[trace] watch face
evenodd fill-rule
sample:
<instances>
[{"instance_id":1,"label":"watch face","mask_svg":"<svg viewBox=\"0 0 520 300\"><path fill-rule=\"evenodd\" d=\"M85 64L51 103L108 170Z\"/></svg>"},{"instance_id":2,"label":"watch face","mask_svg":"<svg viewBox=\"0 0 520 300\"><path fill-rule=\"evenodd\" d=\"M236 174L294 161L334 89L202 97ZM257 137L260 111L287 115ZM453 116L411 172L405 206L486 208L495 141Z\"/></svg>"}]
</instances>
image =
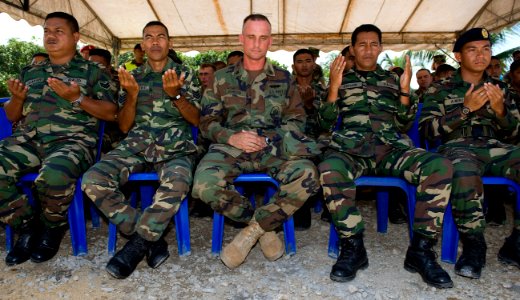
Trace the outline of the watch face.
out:
<instances>
[{"instance_id":1,"label":"watch face","mask_svg":"<svg viewBox=\"0 0 520 300\"><path fill-rule=\"evenodd\" d=\"M470 113L470 109L467 107L463 107L462 109L462 113L466 115L468 115Z\"/></svg>"}]
</instances>

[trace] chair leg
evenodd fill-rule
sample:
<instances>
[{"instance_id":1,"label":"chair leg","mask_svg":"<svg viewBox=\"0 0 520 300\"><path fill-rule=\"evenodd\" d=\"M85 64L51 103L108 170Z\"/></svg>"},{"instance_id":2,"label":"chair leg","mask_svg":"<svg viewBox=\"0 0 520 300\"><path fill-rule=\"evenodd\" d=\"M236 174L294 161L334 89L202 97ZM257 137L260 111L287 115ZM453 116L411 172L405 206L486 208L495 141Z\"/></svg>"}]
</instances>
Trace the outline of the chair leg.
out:
<instances>
[{"instance_id":1,"label":"chair leg","mask_svg":"<svg viewBox=\"0 0 520 300\"><path fill-rule=\"evenodd\" d=\"M176 231L178 248L178 252L180 256L191 255L189 218L188 203L188 198L184 198L181 203L178 212L174 215L175 221Z\"/></svg>"},{"instance_id":2,"label":"chair leg","mask_svg":"<svg viewBox=\"0 0 520 300\"><path fill-rule=\"evenodd\" d=\"M108 247L108 254L112 256L115 254L117 242L117 227L113 223L109 223L109 228Z\"/></svg>"},{"instance_id":3,"label":"chair leg","mask_svg":"<svg viewBox=\"0 0 520 300\"><path fill-rule=\"evenodd\" d=\"M13 246L14 240L13 236L13 232L11 227L12 226L6 225L5 229L6 239L6 250L8 254L11 250Z\"/></svg>"},{"instance_id":4,"label":"chair leg","mask_svg":"<svg viewBox=\"0 0 520 300\"><path fill-rule=\"evenodd\" d=\"M410 242L412 241L413 235L413 227L415 210L416 198L416 188L413 184L408 184L407 190L408 189L407 197L408 201L407 200L408 210L408 220L409 232Z\"/></svg>"},{"instance_id":5,"label":"chair leg","mask_svg":"<svg viewBox=\"0 0 520 300\"><path fill-rule=\"evenodd\" d=\"M95 207L91 202L90 205L90 211L92 226L94 228L99 228L100 226L100 217L98 213L96 208Z\"/></svg>"},{"instance_id":6,"label":"chair leg","mask_svg":"<svg viewBox=\"0 0 520 300\"><path fill-rule=\"evenodd\" d=\"M216 257L219 257L222 249L223 238L224 234L224 216L214 211L213 220L212 242L212 255Z\"/></svg>"},{"instance_id":7,"label":"chair leg","mask_svg":"<svg viewBox=\"0 0 520 300\"><path fill-rule=\"evenodd\" d=\"M332 258L337 259L337 258L339 254L339 241L338 234L335 227L333 223L331 221L330 226L329 240L328 247L328 256Z\"/></svg>"},{"instance_id":8,"label":"chair leg","mask_svg":"<svg viewBox=\"0 0 520 300\"><path fill-rule=\"evenodd\" d=\"M443 226L442 242L441 259L442 261L454 264L456 262L459 236L457 228L453 218L451 206L451 202L449 202L445 210Z\"/></svg>"},{"instance_id":9,"label":"chair leg","mask_svg":"<svg viewBox=\"0 0 520 300\"><path fill-rule=\"evenodd\" d=\"M84 211L83 198L83 193L81 189L81 178L79 178L76 183L76 185L72 203L69 207L68 214L68 219L70 228L70 232L71 242L73 250L73 256L79 256L86 255L88 251L87 246L86 235L86 231Z\"/></svg>"},{"instance_id":10,"label":"chair leg","mask_svg":"<svg viewBox=\"0 0 520 300\"><path fill-rule=\"evenodd\" d=\"M385 191L377 191L376 195L377 215L377 231L380 233L385 233L387 232L388 224L388 219L389 193L386 189Z\"/></svg>"},{"instance_id":11,"label":"chair leg","mask_svg":"<svg viewBox=\"0 0 520 300\"><path fill-rule=\"evenodd\" d=\"M296 254L296 243L294 225L294 221L292 215L290 218L283 223L284 235L285 247L286 255L290 256Z\"/></svg>"}]
</instances>

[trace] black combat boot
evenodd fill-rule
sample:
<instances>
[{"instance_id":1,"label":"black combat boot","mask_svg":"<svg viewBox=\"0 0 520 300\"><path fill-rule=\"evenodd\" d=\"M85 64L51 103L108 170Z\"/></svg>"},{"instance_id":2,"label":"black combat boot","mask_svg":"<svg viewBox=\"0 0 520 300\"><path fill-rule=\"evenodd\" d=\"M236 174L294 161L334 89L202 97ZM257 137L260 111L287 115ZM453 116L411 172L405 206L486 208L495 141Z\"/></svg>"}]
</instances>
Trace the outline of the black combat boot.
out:
<instances>
[{"instance_id":1,"label":"black combat boot","mask_svg":"<svg viewBox=\"0 0 520 300\"><path fill-rule=\"evenodd\" d=\"M405 269L413 273L418 272L426 283L437 288L449 288L453 287L453 283L448 273L440 266L436 260L437 256L433 248L437 241L434 239L430 239L420 235L415 232L411 244L408 248L404 264Z\"/></svg>"},{"instance_id":2,"label":"black combat boot","mask_svg":"<svg viewBox=\"0 0 520 300\"><path fill-rule=\"evenodd\" d=\"M135 233L120 251L117 252L109 261L106 267L107 272L114 277L119 279L123 279L129 276L135 269L139 263L144 258L147 253L153 242L148 241L143 238L136 233Z\"/></svg>"},{"instance_id":3,"label":"black combat boot","mask_svg":"<svg viewBox=\"0 0 520 300\"><path fill-rule=\"evenodd\" d=\"M368 260L366 250L363 243L362 234L358 234L348 238L341 238L341 251L337 260L337 261L332 268L330 275L331 280L341 282L349 281L354 279L358 270L368 268Z\"/></svg>"},{"instance_id":4,"label":"black combat boot","mask_svg":"<svg viewBox=\"0 0 520 300\"><path fill-rule=\"evenodd\" d=\"M16 243L9 253L6 255L5 261L8 266L13 266L24 262L30 259L32 252L37 241L39 237L39 228L37 219L33 218L20 226L18 230L17 229L19 235Z\"/></svg>"},{"instance_id":5,"label":"black combat boot","mask_svg":"<svg viewBox=\"0 0 520 300\"><path fill-rule=\"evenodd\" d=\"M461 255L455 265L455 273L458 275L470 278L476 279L480 278L482 269L485 265L486 259L486 250L487 248L483 233L476 233L472 234L461 234L461 240L463 243L463 251Z\"/></svg>"},{"instance_id":6,"label":"black combat boot","mask_svg":"<svg viewBox=\"0 0 520 300\"><path fill-rule=\"evenodd\" d=\"M160 266L169 256L170 255L168 251L168 245L167 243L161 235L161 238L158 240L152 243L152 244L148 249L146 256L147 264L152 268L156 268Z\"/></svg>"},{"instance_id":7,"label":"black combat boot","mask_svg":"<svg viewBox=\"0 0 520 300\"><path fill-rule=\"evenodd\" d=\"M31 261L38 263L44 262L49 260L55 256L59 250L60 245L66 230L66 226L63 226L51 228L47 226L45 226L42 234L33 251L31 255Z\"/></svg>"},{"instance_id":8,"label":"black combat boot","mask_svg":"<svg viewBox=\"0 0 520 300\"><path fill-rule=\"evenodd\" d=\"M512 234L508 237L506 239L504 244L499 251L498 256L499 261L505 264L513 265L520 268L520 231L514 228Z\"/></svg>"}]
</instances>

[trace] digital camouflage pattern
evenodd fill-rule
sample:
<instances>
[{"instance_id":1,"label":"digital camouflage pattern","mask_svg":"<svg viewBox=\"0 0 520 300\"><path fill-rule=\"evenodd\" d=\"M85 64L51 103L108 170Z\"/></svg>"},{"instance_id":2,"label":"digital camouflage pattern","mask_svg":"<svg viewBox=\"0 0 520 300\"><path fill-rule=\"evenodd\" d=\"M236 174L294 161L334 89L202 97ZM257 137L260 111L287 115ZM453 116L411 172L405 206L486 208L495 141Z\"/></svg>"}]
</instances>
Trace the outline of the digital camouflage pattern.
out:
<instances>
[{"instance_id":1,"label":"digital camouflage pattern","mask_svg":"<svg viewBox=\"0 0 520 300\"><path fill-rule=\"evenodd\" d=\"M257 208L254 217L265 230L271 230L278 226L307 200L309 196L315 193L318 187L317 172L311 161L302 158L316 155L319 151L315 142L302 134L305 123L305 114L301 100L295 86L291 82L290 74L286 71L266 62L264 69L255 79L250 81L242 62L238 63L216 72L213 88L206 91L202 100L202 113L200 125L201 133L213 143L197 168L194 181L193 196L209 204L218 212L238 221L248 221L254 213L247 198L240 196L233 186L233 180L242 173L265 172L280 182L279 191L270 199L270 204ZM264 150L249 154L227 144L229 137L240 130L256 131L260 135L269 138L268 146Z\"/></svg>"},{"instance_id":2,"label":"digital camouflage pattern","mask_svg":"<svg viewBox=\"0 0 520 300\"><path fill-rule=\"evenodd\" d=\"M61 226L67 223L66 212L73 195L76 179L93 163L97 134L98 120L78 107L73 107L70 102L58 96L47 84L47 77L57 78L67 83L74 81L79 85L82 93L94 99L114 102L115 88L108 74L96 64L85 60L77 54L67 65L52 65L48 59L39 64L27 66L22 71L19 79L29 88L23 107L23 118L12 136L0 141L0 221L16 227L30 217L32 213L27 197L19 192L15 184L22 175L31 171L40 173L35 182L43 212L42 219L49 227Z\"/></svg>"},{"instance_id":3,"label":"digital camouflage pattern","mask_svg":"<svg viewBox=\"0 0 520 300\"><path fill-rule=\"evenodd\" d=\"M325 152L323 161L319 167L325 201L331 213L333 223L342 237L349 237L364 231L364 224L355 203L356 194L355 179L363 175L391 176L400 177L417 186L414 222L414 232L430 238L435 237L442 223L444 210L448 202L451 189L452 168L448 160L438 155L419 148L412 148L406 138L400 135L410 126L415 116L416 104L412 103L409 107L402 105L399 98L400 87L398 78L395 74L382 70L378 65L375 71L367 73L366 79L354 69L349 70L344 76L339 92L339 99L334 103L323 103L320 109L320 122L326 129L333 129L338 118L342 121L333 133L329 150Z\"/></svg>"},{"instance_id":4,"label":"digital camouflage pattern","mask_svg":"<svg viewBox=\"0 0 520 300\"><path fill-rule=\"evenodd\" d=\"M428 140L441 143L437 151L452 161L454 168L454 174L451 199L453 214L459 230L464 233L483 232L485 225L485 219L483 213L483 189L481 176L488 175L503 176L520 183L520 148L500 141L518 135L519 120L515 117L519 115L517 109L505 84L489 77L485 73L482 81L474 90L480 89L484 82L499 84L503 91L507 113L504 118L498 118L491 109L488 103L476 112L472 112L466 120L461 119L461 112L465 94L470 87L469 83L463 81L459 69L454 77L439 83L434 83L428 90L425 98L420 120L420 130ZM515 215L515 227L520 229L520 216Z\"/></svg>"},{"instance_id":5,"label":"digital camouflage pattern","mask_svg":"<svg viewBox=\"0 0 520 300\"><path fill-rule=\"evenodd\" d=\"M132 72L140 88L137 100L135 123L124 140L97 163L83 176L82 189L96 205L123 233L130 234L136 231L141 236L150 241L158 240L172 217L177 211L181 202L187 196L192 180L192 173L197 146L193 140L191 127L164 91L162 83L162 75L169 69L174 69L179 77L185 71L185 82L180 92L193 105L200 109L200 97L195 75L187 68L169 59L162 72L154 72L147 62ZM131 172L157 171L160 185L154 196L153 204L141 213L136 209L130 206L120 188L127 183ZM124 105L125 93L120 96L120 105Z\"/></svg>"}]
</instances>

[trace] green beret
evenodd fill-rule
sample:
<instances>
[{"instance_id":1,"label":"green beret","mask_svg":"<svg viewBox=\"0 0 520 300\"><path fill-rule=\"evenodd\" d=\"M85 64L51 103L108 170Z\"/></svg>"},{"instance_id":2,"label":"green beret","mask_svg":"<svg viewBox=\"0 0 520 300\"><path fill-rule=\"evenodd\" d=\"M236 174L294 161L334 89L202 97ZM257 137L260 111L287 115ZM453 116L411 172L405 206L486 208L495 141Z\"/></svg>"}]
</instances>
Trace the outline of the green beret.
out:
<instances>
[{"instance_id":1,"label":"green beret","mask_svg":"<svg viewBox=\"0 0 520 300\"><path fill-rule=\"evenodd\" d=\"M460 52L462 48L465 44L470 42L477 41L486 40L491 42L490 39L490 35L488 31L484 28L473 28L463 33L456 41L454 45L453 52Z\"/></svg>"}]
</instances>

